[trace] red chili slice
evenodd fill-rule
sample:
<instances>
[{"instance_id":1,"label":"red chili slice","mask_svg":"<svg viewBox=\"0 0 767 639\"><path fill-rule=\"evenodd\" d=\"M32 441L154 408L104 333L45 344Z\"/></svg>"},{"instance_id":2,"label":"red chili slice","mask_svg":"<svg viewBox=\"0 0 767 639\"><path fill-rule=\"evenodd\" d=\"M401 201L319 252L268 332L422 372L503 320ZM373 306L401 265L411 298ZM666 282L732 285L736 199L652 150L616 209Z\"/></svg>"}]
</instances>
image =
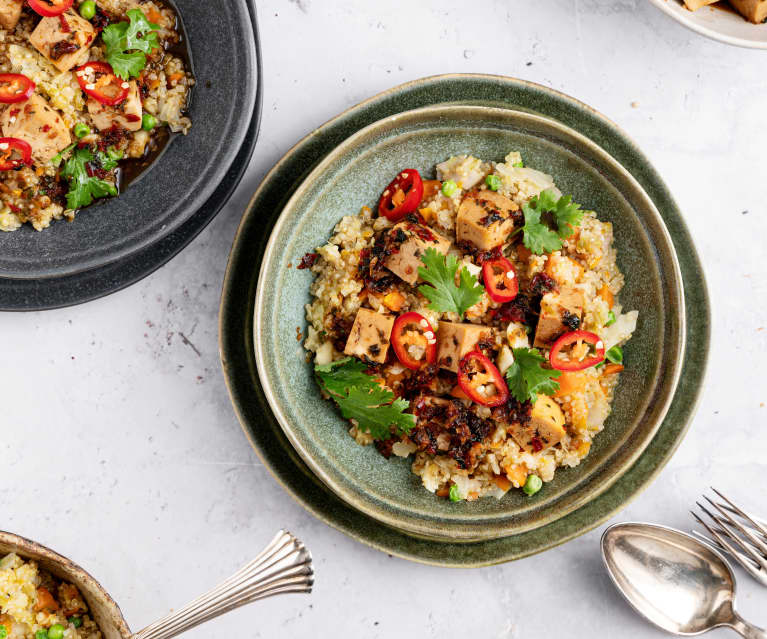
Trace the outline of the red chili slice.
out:
<instances>
[{"instance_id":1,"label":"red chili slice","mask_svg":"<svg viewBox=\"0 0 767 639\"><path fill-rule=\"evenodd\" d=\"M586 331L579 330L567 333L561 336L552 346L549 357L552 368L563 371L579 371L596 365L605 359L605 345L601 338L596 334ZM560 355L567 354L567 359L563 359Z\"/></svg>"},{"instance_id":2,"label":"red chili slice","mask_svg":"<svg viewBox=\"0 0 767 639\"><path fill-rule=\"evenodd\" d=\"M397 222L409 213L415 211L422 199L424 186L420 174L414 169L405 169L399 173L384 191L379 202L379 214L384 216L392 222Z\"/></svg>"},{"instance_id":3,"label":"red chili slice","mask_svg":"<svg viewBox=\"0 0 767 639\"><path fill-rule=\"evenodd\" d=\"M459 363L458 370L458 382L461 388L471 400L484 406L493 407L502 405L508 400L509 394L508 387L503 377L495 365L480 351L472 351L463 357ZM488 386L492 386L493 392L488 392Z\"/></svg>"},{"instance_id":4,"label":"red chili slice","mask_svg":"<svg viewBox=\"0 0 767 639\"><path fill-rule=\"evenodd\" d=\"M433 364L436 360L437 355L436 338L435 332L426 318L417 312L408 312L397 318L392 329L391 340L395 353L401 364L412 370L417 370L425 364ZM420 353L420 357L414 356Z\"/></svg>"},{"instance_id":5,"label":"red chili slice","mask_svg":"<svg viewBox=\"0 0 767 639\"><path fill-rule=\"evenodd\" d=\"M22 102L28 99L35 91L36 85L31 79L22 74L5 73L0 75L0 103L9 104Z\"/></svg>"},{"instance_id":6,"label":"red chili slice","mask_svg":"<svg viewBox=\"0 0 767 639\"><path fill-rule=\"evenodd\" d=\"M78 67L75 71L76 78L83 91L88 95L106 106L114 106L120 104L126 100L130 91L130 85L115 75L111 66L105 62L93 61Z\"/></svg>"},{"instance_id":7,"label":"red chili slice","mask_svg":"<svg viewBox=\"0 0 767 639\"><path fill-rule=\"evenodd\" d=\"M514 268L510 261L503 257L498 257L493 259L485 261L482 268L483 276L485 287L491 299L496 302L503 303L512 301L518 294L519 286L518 279Z\"/></svg>"},{"instance_id":8,"label":"red chili slice","mask_svg":"<svg viewBox=\"0 0 767 639\"><path fill-rule=\"evenodd\" d=\"M54 17L62 14L72 7L74 0L28 0L29 6L38 14L45 17Z\"/></svg>"},{"instance_id":9,"label":"red chili slice","mask_svg":"<svg viewBox=\"0 0 767 639\"><path fill-rule=\"evenodd\" d=\"M0 171L5 171L17 169L23 166L31 164L31 155L32 151L31 147L26 141L16 138L0 138Z\"/></svg>"}]
</instances>

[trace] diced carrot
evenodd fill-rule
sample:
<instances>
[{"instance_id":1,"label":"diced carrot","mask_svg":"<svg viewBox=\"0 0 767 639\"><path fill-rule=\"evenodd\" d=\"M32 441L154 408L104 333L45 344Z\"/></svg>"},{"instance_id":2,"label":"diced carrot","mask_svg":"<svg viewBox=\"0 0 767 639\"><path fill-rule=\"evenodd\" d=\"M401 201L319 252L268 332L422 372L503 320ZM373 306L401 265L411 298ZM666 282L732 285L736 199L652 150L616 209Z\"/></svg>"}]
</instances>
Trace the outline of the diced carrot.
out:
<instances>
[{"instance_id":1,"label":"diced carrot","mask_svg":"<svg viewBox=\"0 0 767 639\"><path fill-rule=\"evenodd\" d=\"M442 185L441 181L437 180L423 180L423 201L432 197L441 189Z\"/></svg>"},{"instance_id":2,"label":"diced carrot","mask_svg":"<svg viewBox=\"0 0 767 639\"><path fill-rule=\"evenodd\" d=\"M162 14L155 9L150 6L146 11L146 15L150 22L157 24L162 24L163 18Z\"/></svg>"},{"instance_id":3,"label":"diced carrot","mask_svg":"<svg viewBox=\"0 0 767 639\"><path fill-rule=\"evenodd\" d=\"M520 487L524 485L528 474L526 465L523 463L521 464L509 465L504 468L507 477L514 486Z\"/></svg>"},{"instance_id":4,"label":"diced carrot","mask_svg":"<svg viewBox=\"0 0 767 639\"><path fill-rule=\"evenodd\" d=\"M59 605L49 590L44 587L39 587L37 590L37 602L34 608L36 612L44 611L53 612L59 609Z\"/></svg>"},{"instance_id":5,"label":"diced carrot","mask_svg":"<svg viewBox=\"0 0 767 639\"><path fill-rule=\"evenodd\" d=\"M169 84L173 84L179 81L184 77L184 73L180 72L175 72L177 73L173 73L168 76L168 82ZM403 201L404 199L404 192L403 194Z\"/></svg>"},{"instance_id":6,"label":"diced carrot","mask_svg":"<svg viewBox=\"0 0 767 639\"><path fill-rule=\"evenodd\" d=\"M625 367L621 364L617 364L611 363L606 365L605 366L603 372L605 376L619 373L623 371Z\"/></svg>"},{"instance_id":7,"label":"diced carrot","mask_svg":"<svg viewBox=\"0 0 767 639\"><path fill-rule=\"evenodd\" d=\"M457 385L451 390L450 395L453 397L459 399L470 399L460 386L461 385Z\"/></svg>"},{"instance_id":8,"label":"diced carrot","mask_svg":"<svg viewBox=\"0 0 767 639\"><path fill-rule=\"evenodd\" d=\"M394 290L384 296L383 300L383 304L392 311L399 312L403 306L405 302L405 298L403 294L398 291Z\"/></svg>"},{"instance_id":9,"label":"diced carrot","mask_svg":"<svg viewBox=\"0 0 767 639\"><path fill-rule=\"evenodd\" d=\"M608 305L611 310L614 303L614 297L607 284L604 284L601 288L598 294Z\"/></svg>"},{"instance_id":10,"label":"diced carrot","mask_svg":"<svg viewBox=\"0 0 767 639\"><path fill-rule=\"evenodd\" d=\"M494 475L494 481L498 487L502 490L507 491L511 488L511 483L505 476L501 475Z\"/></svg>"},{"instance_id":11,"label":"diced carrot","mask_svg":"<svg viewBox=\"0 0 767 639\"><path fill-rule=\"evenodd\" d=\"M429 223L436 220L436 215L434 211L429 207L419 208L419 213L425 222Z\"/></svg>"},{"instance_id":12,"label":"diced carrot","mask_svg":"<svg viewBox=\"0 0 767 639\"><path fill-rule=\"evenodd\" d=\"M556 380L559 384L559 388L553 397L559 398L575 394L582 391L583 391L590 378L582 371L577 371L575 372L564 372Z\"/></svg>"}]
</instances>

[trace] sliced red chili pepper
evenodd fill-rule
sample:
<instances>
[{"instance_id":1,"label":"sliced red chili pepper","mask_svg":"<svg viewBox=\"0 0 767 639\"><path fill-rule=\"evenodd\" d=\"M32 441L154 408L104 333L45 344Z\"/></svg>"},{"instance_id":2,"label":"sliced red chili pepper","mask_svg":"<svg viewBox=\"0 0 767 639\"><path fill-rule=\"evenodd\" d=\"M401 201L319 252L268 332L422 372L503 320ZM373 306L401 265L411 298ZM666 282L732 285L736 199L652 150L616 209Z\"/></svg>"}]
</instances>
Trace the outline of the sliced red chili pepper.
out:
<instances>
[{"instance_id":1,"label":"sliced red chili pepper","mask_svg":"<svg viewBox=\"0 0 767 639\"><path fill-rule=\"evenodd\" d=\"M458 382L461 388L471 400L484 406L493 407L502 405L508 400L509 394L508 386L496 366L480 351L472 351L463 357L459 363L458 370Z\"/></svg>"},{"instance_id":2,"label":"sliced red chili pepper","mask_svg":"<svg viewBox=\"0 0 767 639\"><path fill-rule=\"evenodd\" d=\"M16 138L0 138L0 171L5 171L17 169L23 166L31 164L31 158L32 148L26 141Z\"/></svg>"},{"instance_id":3,"label":"sliced red chili pepper","mask_svg":"<svg viewBox=\"0 0 767 639\"><path fill-rule=\"evenodd\" d=\"M22 74L5 73L0 75L0 103L8 104L22 102L28 99L35 91L36 85L31 79Z\"/></svg>"},{"instance_id":4,"label":"sliced red chili pepper","mask_svg":"<svg viewBox=\"0 0 767 639\"><path fill-rule=\"evenodd\" d=\"M395 353L401 364L412 370L417 370L425 364L433 364L437 358L436 336L432 327L426 318L417 312L408 312L397 318L392 329L391 340Z\"/></svg>"},{"instance_id":5,"label":"sliced red chili pepper","mask_svg":"<svg viewBox=\"0 0 767 639\"><path fill-rule=\"evenodd\" d=\"M62 14L72 7L74 0L28 0L28 4L35 12L44 17L55 17Z\"/></svg>"},{"instance_id":6,"label":"sliced red chili pepper","mask_svg":"<svg viewBox=\"0 0 767 639\"><path fill-rule=\"evenodd\" d=\"M488 260L483 263L482 270L485 287L491 299L496 302L503 303L510 302L517 296L519 288L518 279L514 268L509 260L502 256Z\"/></svg>"},{"instance_id":7,"label":"sliced red chili pepper","mask_svg":"<svg viewBox=\"0 0 767 639\"><path fill-rule=\"evenodd\" d=\"M605 359L605 346L603 340L597 335L591 332L580 330L563 334L552 346L549 357L552 368L563 371L579 371L596 365ZM566 354L566 359L561 356Z\"/></svg>"},{"instance_id":8,"label":"sliced red chili pepper","mask_svg":"<svg viewBox=\"0 0 767 639\"><path fill-rule=\"evenodd\" d=\"M383 192L379 202L379 214L384 216L392 222L397 222L409 213L415 211L422 199L424 186L420 174L414 169L405 169L399 173Z\"/></svg>"},{"instance_id":9,"label":"sliced red chili pepper","mask_svg":"<svg viewBox=\"0 0 767 639\"><path fill-rule=\"evenodd\" d=\"M120 104L126 100L130 91L130 85L115 75L111 66L105 62L93 61L80 66L74 71L78 82L84 92L105 106L114 106Z\"/></svg>"}]
</instances>

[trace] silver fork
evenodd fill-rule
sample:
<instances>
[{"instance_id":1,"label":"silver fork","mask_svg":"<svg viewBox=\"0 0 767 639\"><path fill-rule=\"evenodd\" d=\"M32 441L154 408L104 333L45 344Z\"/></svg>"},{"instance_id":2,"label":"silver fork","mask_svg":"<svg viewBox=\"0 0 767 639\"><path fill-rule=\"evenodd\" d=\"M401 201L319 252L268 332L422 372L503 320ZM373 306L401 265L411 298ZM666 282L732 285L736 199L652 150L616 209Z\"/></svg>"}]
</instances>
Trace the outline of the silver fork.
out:
<instances>
[{"instance_id":1,"label":"silver fork","mask_svg":"<svg viewBox=\"0 0 767 639\"><path fill-rule=\"evenodd\" d=\"M292 593L310 593L313 585L313 571L311 554L297 538L285 531L280 531L266 548L254 559L231 577L209 592L157 622L132 635L129 639L169 639L189 630L194 627L246 604L274 595Z\"/></svg>"},{"instance_id":2,"label":"silver fork","mask_svg":"<svg viewBox=\"0 0 767 639\"><path fill-rule=\"evenodd\" d=\"M714 541L697 531L693 531L697 536L726 552L737 561L753 577L763 585L767 586L767 521L751 515L737 506L719 491L712 487L711 490L724 501L717 503L704 494L704 498L716 513L699 502L695 503L711 521L708 523L696 513L691 511L694 518L706 529Z\"/></svg>"}]
</instances>

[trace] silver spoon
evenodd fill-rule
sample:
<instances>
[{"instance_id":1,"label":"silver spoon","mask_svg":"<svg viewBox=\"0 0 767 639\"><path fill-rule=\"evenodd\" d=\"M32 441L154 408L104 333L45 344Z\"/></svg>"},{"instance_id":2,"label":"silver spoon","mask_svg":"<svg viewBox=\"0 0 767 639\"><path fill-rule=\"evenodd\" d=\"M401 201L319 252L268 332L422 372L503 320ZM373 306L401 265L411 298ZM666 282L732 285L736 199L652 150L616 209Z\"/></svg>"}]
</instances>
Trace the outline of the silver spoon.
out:
<instances>
[{"instance_id":1,"label":"silver spoon","mask_svg":"<svg viewBox=\"0 0 767 639\"><path fill-rule=\"evenodd\" d=\"M721 626L730 627L748 639L767 639L767 632L744 621L735 610L735 578L730 568L720 553L689 535L673 529L656 525L636 523L615 524L605 531L601 544L603 560L615 585L636 611L661 628L678 635L696 635Z\"/></svg>"}]
</instances>

